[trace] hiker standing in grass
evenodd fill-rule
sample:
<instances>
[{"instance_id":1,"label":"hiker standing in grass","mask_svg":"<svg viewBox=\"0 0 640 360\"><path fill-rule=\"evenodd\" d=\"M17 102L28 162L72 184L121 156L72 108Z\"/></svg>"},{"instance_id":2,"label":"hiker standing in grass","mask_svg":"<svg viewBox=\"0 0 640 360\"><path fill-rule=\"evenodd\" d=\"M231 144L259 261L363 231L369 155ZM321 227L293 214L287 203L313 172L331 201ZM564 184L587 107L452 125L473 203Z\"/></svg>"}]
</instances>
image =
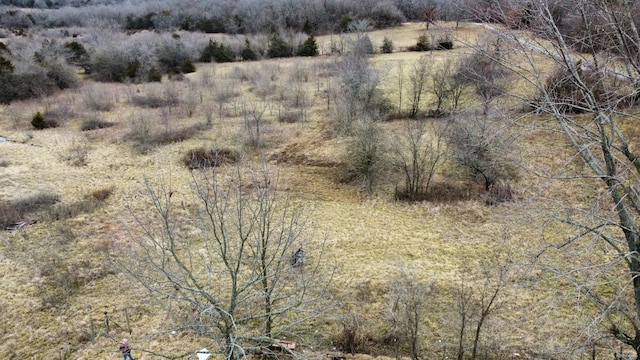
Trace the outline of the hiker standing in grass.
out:
<instances>
[{"instance_id":1,"label":"hiker standing in grass","mask_svg":"<svg viewBox=\"0 0 640 360\"><path fill-rule=\"evenodd\" d=\"M123 360L127 360L127 356L130 360L135 360L132 355L131 352L132 350L128 343L128 339L124 338L122 342L119 347L119 351L120 351L123 357Z\"/></svg>"}]
</instances>

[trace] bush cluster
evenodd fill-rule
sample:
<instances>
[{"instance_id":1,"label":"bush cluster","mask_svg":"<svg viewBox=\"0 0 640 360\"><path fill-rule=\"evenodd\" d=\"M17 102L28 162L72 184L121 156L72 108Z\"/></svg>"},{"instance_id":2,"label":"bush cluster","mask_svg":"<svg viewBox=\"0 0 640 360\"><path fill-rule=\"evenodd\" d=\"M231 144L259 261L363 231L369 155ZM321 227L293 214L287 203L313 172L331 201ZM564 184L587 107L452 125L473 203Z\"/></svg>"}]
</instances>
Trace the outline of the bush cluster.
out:
<instances>
[{"instance_id":1,"label":"bush cluster","mask_svg":"<svg viewBox=\"0 0 640 360\"><path fill-rule=\"evenodd\" d=\"M86 131L111 127L115 125L115 123L96 118L90 118L85 120L84 120L81 125L81 131Z\"/></svg>"},{"instance_id":2,"label":"bush cluster","mask_svg":"<svg viewBox=\"0 0 640 360\"><path fill-rule=\"evenodd\" d=\"M39 130L50 128L54 128L59 126L59 123L54 119L47 119L41 112L37 112L32 118L31 123L34 129Z\"/></svg>"},{"instance_id":3,"label":"bush cluster","mask_svg":"<svg viewBox=\"0 0 640 360\"><path fill-rule=\"evenodd\" d=\"M612 75L601 71L596 71L579 63L576 64L578 80L566 67L558 68L547 78L544 91L553 101L555 105L560 111L568 113L581 113L590 107L587 97L588 92L595 97L594 101L612 104L616 107L622 107L634 105L637 99L634 94L631 84ZM535 107L545 106L547 101L546 96L541 94L538 98L534 100L532 105ZM584 91L586 86L589 91Z\"/></svg>"},{"instance_id":4,"label":"bush cluster","mask_svg":"<svg viewBox=\"0 0 640 360\"><path fill-rule=\"evenodd\" d=\"M33 57L26 62L21 59L15 59L15 61L22 61L24 64L18 70L14 65L11 53L7 50L0 50L0 103L8 104L13 101L35 98L42 96L49 95L60 89L72 88L77 86L79 82L73 69L62 59L56 54L45 54L36 52Z\"/></svg>"},{"instance_id":5,"label":"bush cluster","mask_svg":"<svg viewBox=\"0 0 640 360\"><path fill-rule=\"evenodd\" d=\"M411 46L407 49L410 51L420 51L443 50L449 50L453 49L453 41L446 35L442 37L428 39L426 35L420 35L416 45Z\"/></svg>"},{"instance_id":6,"label":"bush cluster","mask_svg":"<svg viewBox=\"0 0 640 360\"><path fill-rule=\"evenodd\" d=\"M228 148L211 148L199 147L190 150L183 156L183 163L190 169L200 169L210 167L216 167L225 164L230 164L238 162L242 155L236 150Z\"/></svg>"},{"instance_id":7,"label":"bush cluster","mask_svg":"<svg viewBox=\"0 0 640 360\"><path fill-rule=\"evenodd\" d=\"M196 68L193 62L196 58L193 53L182 41L179 36L174 34L170 39L158 41L144 37L139 40L133 40L123 45L115 42L92 51L91 62L92 76L95 80L105 82L131 82L135 83L148 82L160 82L164 73L170 76L195 72Z\"/></svg>"}]
</instances>

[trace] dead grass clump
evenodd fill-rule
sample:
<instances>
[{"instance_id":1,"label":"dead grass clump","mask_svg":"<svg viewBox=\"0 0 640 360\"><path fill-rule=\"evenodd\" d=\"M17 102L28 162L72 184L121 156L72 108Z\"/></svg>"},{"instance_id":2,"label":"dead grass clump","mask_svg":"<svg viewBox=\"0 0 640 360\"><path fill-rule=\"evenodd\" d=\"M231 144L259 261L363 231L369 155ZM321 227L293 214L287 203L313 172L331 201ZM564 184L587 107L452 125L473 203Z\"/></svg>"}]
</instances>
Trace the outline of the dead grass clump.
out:
<instances>
[{"instance_id":1,"label":"dead grass clump","mask_svg":"<svg viewBox=\"0 0 640 360\"><path fill-rule=\"evenodd\" d=\"M167 97L161 95L155 94L147 94L145 95L136 95L131 98L131 102L133 105L145 108L152 108L171 107L179 105L179 99L175 98Z\"/></svg>"},{"instance_id":2,"label":"dead grass clump","mask_svg":"<svg viewBox=\"0 0 640 360\"><path fill-rule=\"evenodd\" d=\"M88 213L92 212L100 206L102 203L94 198L88 198L70 203L59 203L49 208L47 212L47 219L50 221L56 221L68 219L73 218L82 213Z\"/></svg>"},{"instance_id":3,"label":"dead grass clump","mask_svg":"<svg viewBox=\"0 0 640 360\"><path fill-rule=\"evenodd\" d=\"M455 202L471 200L477 197L482 190L482 187L471 183L445 182L437 182L432 184L428 192L424 193L417 199L414 198L414 201L427 201L441 203L455 203ZM408 200L412 199L408 195L401 192L396 192L396 200Z\"/></svg>"},{"instance_id":4,"label":"dead grass clump","mask_svg":"<svg viewBox=\"0 0 640 360\"><path fill-rule=\"evenodd\" d=\"M87 164L90 146L84 141L74 140L71 144L67 149L65 154L62 155L62 160L67 162L73 166L86 166Z\"/></svg>"},{"instance_id":5,"label":"dead grass clump","mask_svg":"<svg viewBox=\"0 0 640 360\"><path fill-rule=\"evenodd\" d=\"M25 218L34 216L37 212L50 207L59 202L59 196L43 192L37 194L12 201L0 200L0 224L3 229Z\"/></svg>"},{"instance_id":6,"label":"dead grass clump","mask_svg":"<svg viewBox=\"0 0 640 360\"><path fill-rule=\"evenodd\" d=\"M130 96L130 100L133 105L144 108L176 107L181 102L178 90L170 84L163 86L152 86L148 87L146 93Z\"/></svg>"},{"instance_id":7,"label":"dead grass clump","mask_svg":"<svg viewBox=\"0 0 640 360\"><path fill-rule=\"evenodd\" d=\"M500 181L493 184L489 191L488 196L485 202L488 205L497 205L501 203L510 202L514 200L515 195L511 185L505 182Z\"/></svg>"},{"instance_id":8,"label":"dead grass clump","mask_svg":"<svg viewBox=\"0 0 640 360\"><path fill-rule=\"evenodd\" d=\"M175 129L162 132L154 136L152 142L157 145L161 145L184 141L189 139L207 128L207 124L198 124L180 129Z\"/></svg>"},{"instance_id":9,"label":"dead grass clump","mask_svg":"<svg viewBox=\"0 0 640 360\"><path fill-rule=\"evenodd\" d=\"M114 126L115 124L114 122L110 122L95 118L84 119L81 125L81 131L87 131L99 129L108 128Z\"/></svg>"},{"instance_id":10,"label":"dead grass clump","mask_svg":"<svg viewBox=\"0 0 640 360\"><path fill-rule=\"evenodd\" d=\"M339 318L340 330L333 335L331 341L340 350L351 354L362 353L368 353L370 349L369 339L374 338L366 332L372 327L367 322L365 318L360 315L351 312Z\"/></svg>"},{"instance_id":11,"label":"dead grass clump","mask_svg":"<svg viewBox=\"0 0 640 360\"><path fill-rule=\"evenodd\" d=\"M105 90L98 90L98 87L90 90L83 93L83 102L85 106L88 110L95 111L106 112L110 111L114 108L115 104L115 100L112 95Z\"/></svg>"},{"instance_id":12,"label":"dead grass clump","mask_svg":"<svg viewBox=\"0 0 640 360\"><path fill-rule=\"evenodd\" d=\"M296 123L301 121L303 117L303 113L300 111L282 111L278 116L278 121L281 123Z\"/></svg>"},{"instance_id":13,"label":"dead grass clump","mask_svg":"<svg viewBox=\"0 0 640 360\"><path fill-rule=\"evenodd\" d=\"M65 264L60 253L53 256L41 258L42 262L39 266L40 270L40 275L44 277L44 286L39 287L39 295L42 302L42 308L54 308L64 304L70 296L74 295L83 286L91 282L115 273L113 269L109 267L95 264L87 260L82 260L77 262Z\"/></svg>"},{"instance_id":14,"label":"dead grass clump","mask_svg":"<svg viewBox=\"0 0 640 360\"><path fill-rule=\"evenodd\" d=\"M209 149L203 147L199 147L188 151L183 158L183 163L190 169L194 169L212 167L216 167L225 164L230 164L238 162L242 155L237 151L229 148Z\"/></svg>"},{"instance_id":15,"label":"dead grass clump","mask_svg":"<svg viewBox=\"0 0 640 360\"><path fill-rule=\"evenodd\" d=\"M48 209L47 215L50 221L64 220L65 219L73 218L82 213L89 213L94 211L101 206L106 199L110 197L114 189L110 187L108 188L104 188L93 191L85 196L84 199L69 203L58 203Z\"/></svg>"},{"instance_id":16,"label":"dead grass clump","mask_svg":"<svg viewBox=\"0 0 640 360\"><path fill-rule=\"evenodd\" d=\"M103 201L107 199L113 194L114 188L112 187L106 187L108 188L103 188L92 191L89 195L90 197L99 201Z\"/></svg>"},{"instance_id":17,"label":"dead grass clump","mask_svg":"<svg viewBox=\"0 0 640 360\"><path fill-rule=\"evenodd\" d=\"M64 103L63 103L54 108L45 111L44 116L47 121L54 122L60 124L64 123L70 118L74 116L75 114L70 104Z\"/></svg>"},{"instance_id":18,"label":"dead grass clump","mask_svg":"<svg viewBox=\"0 0 640 360\"><path fill-rule=\"evenodd\" d=\"M54 119L48 118L40 112L38 112L32 117L31 124L36 130L40 130L50 128L56 128L60 125L58 121Z\"/></svg>"}]
</instances>

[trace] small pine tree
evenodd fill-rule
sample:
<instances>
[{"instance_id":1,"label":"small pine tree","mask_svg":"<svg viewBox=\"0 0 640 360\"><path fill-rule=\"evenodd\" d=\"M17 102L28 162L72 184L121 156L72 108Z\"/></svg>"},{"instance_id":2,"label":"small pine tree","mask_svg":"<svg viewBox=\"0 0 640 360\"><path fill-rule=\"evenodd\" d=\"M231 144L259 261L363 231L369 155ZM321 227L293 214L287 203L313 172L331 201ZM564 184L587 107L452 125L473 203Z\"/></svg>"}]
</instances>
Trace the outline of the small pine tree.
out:
<instances>
[{"instance_id":1,"label":"small pine tree","mask_svg":"<svg viewBox=\"0 0 640 360\"><path fill-rule=\"evenodd\" d=\"M32 126L37 130L45 129L49 127L49 125L45 120L44 116L39 112L37 112L33 117L31 121Z\"/></svg>"},{"instance_id":2,"label":"small pine tree","mask_svg":"<svg viewBox=\"0 0 640 360\"><path fill-rule=\"evenodd\" d=\"M66 54L66 58L71 64L82 67L87 75L91 72L90 61L90 56L86 49L83 45L76 41L64 43L64 48L69 52Z\"/></svg>"},{"instance_id":3,"label":"small pine tree","mask_svg":"<svg viewBox=\"0 0 640 360\"><path fill-rule=\"evenodd\" d=\"M291 57L293 54L293 50L291 46L285 42L277 32L272 34L272 35L269 41L269 46L267 54L269 58L274 58Z\"/></svg>"},{"instance_id":4,"label":"small pine tree","mask_svg":"<svg viewBox=\"0 0 640 360\"><path fill-rule=\"evenodd\" d=\"M148 74L147 75L147 80L150 82L161 82L162 80L162 73L154 66L152 66L149 70Z\"/></svg>"},{"instance_id":5,"label":"small pine tree","mask_svg":"<svg viewBox=\"0 0 640 360\"><path fill-rule=\"evenodd\" d=\"M1 56L0 57L0 74L10 73L14 73L13 72L15 68L11 61Z\"/></svg>"},{"instance_id":6,"label":"small pine tree","mask_svg":"<svg viewBox=\"0 0 640 360\"><path fill-rule=\"evenodd\" d=\"M132 80L137 78L139 74L139 72L141 68L141 64L139 60L137 59L132 60L134 61L129 61L125 70L125 79L123 80L130 79Z\"/></svg>"},{"instance_id":7,"label":"small pine tree","mask_svg":"<svg viewBox=\"0 0 640 360\"><path fill-rule=\"evenodd\" d=\"M243 61L254 61L258 59L258 58L255 52L251 47L250 41L247 37L245 40L245 46L241 52L241 57Z\"/></svg>"},{"instance_id":8,"label":"small pine tree","mask_svg":"<svg viewBox=\"0 0 640 360\"><path fill-rule=\"evenodd\" d=\"M310 35L304 43L299 46L296 52L297 57L298 56L317 56L318 54L318 46L314 36Z\"/></svg>"},{"instance_id":9,"label":"small pine tree","mask_svg":"<svg viewBox=\"0 0 640 360\"><path fill-rule=\"evenodd\" d=\"M392 53L394 48L394 46L392 40L386 37L384 37L383 42L381 48L381 52L387 54Z\"/></svg>"},{"instance_id":10,"label":"small pine tree","mask_svg":"<svg viewBox=\"0 0 640 360\"><path fill-rule=\"evenodd\" d=\"M433 47L427 38L426 35L420 35L416 45L408 47L410 51L427 51L432 50Z\"/></svg>"},{"instance_id":11,"label":"small pine tree","mask_svg":"<svg viewBox=\"0 0 640 360\"><path fill-rule=\"evenodd\" d=\"M182 73L186 74L188 73L192 73L196 71L196 68L192 61L189 59L188 59L184 61L181 67L181 69Z\"/></svg>"},{"instance_id":12,"label":"small pine tree","mask_svg":"<svg viewBox=\"0 0 640 360\"><path fill-rule=\"evenodd\" d=\"M313 23L307 18L304 23L302 29L303 32L311 36L315 29L316 31L317 25L314 23Z\"/></svg>"},{"instance_id":13,"label":"small pine tree","mask_svg":"<svg viewBox=\"0 0 640 360\"><path fill-rule=\"evenodd\" d=\"M209 62L214 61L219 63L226 62L233 62L235 59L235 55L230 47L212 40L210 40L208 44L201 52L199 60L203 62Z\"/></svg>"}]
</instances>

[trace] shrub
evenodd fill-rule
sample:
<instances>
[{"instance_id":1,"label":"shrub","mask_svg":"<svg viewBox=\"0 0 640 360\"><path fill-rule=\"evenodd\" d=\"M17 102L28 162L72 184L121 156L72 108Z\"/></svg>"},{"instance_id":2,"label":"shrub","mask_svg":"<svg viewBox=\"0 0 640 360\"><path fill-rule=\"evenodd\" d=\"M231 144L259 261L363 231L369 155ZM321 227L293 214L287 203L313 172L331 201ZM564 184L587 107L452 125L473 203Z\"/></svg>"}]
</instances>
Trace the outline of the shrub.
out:
<instances>
[{"instance_id":1,"label":"shrub","mask_svg":"<svg viewBox=\"0 0 640 360\"><path fill-rule=\"evenodd\" d=\"M225 33L225 26L223 21L221 21L218 17L213 16L208 18L201 18L194 20L188 17L183 21L182 26L182 30L193 31L199 31L207 33Z\"/></svg>"},{"instance_id":2,"label":"shrub","mask_svg":"<svg viewBox=\"0 0 640 360\"><path fill-rule=\"evenodd\" d=\"M231 62L235 61L235 55L231 47L225 45L209 39L209 42L205 48L201 52L200 56L199 61L204 62L210 62L214 61L218 63Z\"/></svg>"},{"instance_id":3,"label":"shrub","mask_svg":"<svg viewBox=\"0 0 640 360\"><path fill-rule=\"evenodd\" d=\"M88 158L89 152L89 146L86 142L74 140L71 144L67 149L66 154L62 156L63 160L68 162L73 166L86 166Z\"/></svg>"},{"instance_id":4,"label":"shrub","mask_svg":"<svg viewBox=\"0 0 640 360\"><path fill-rule=\"evenodd\" d=\"M76 41L71 41L73 42L68 42L63 45L68 52L66 56L67 61L71 64L78 66L82 68L86 74L90 74L91 72L90 58L89 54L84 46Z\"/></svg>"},{"instance_id":5,"label":"shrub","mask_svg":"<svg viewBox=\"0 0 640 360\"><path fill-rule=\"evenodd\" d=\"M131 103L136 106L144 108L160 108L170 106L175 106L179 103L178 99L165 98L162 94L151 93L151 94L133 96L131 99Z\"/></svg>"},{"instance_id":6,"label":"shrub","mask_svg":"<svg viewBox=\"0 0 640 360\"><path fill-rule=\"evenodd\" d=\"M173 39L169 41L166 41L157 46L155 53L158 63L164 73L175 74L181 73L187 62L191 63L191 68L194 69L188 72L194 72L196 68L194 68L187 50L184 44L179 39Z\"/></svg>"},{"instance_id":7,"label":"shrub","mask_svg":"<svg viewBox=\"0 0 640 360\"><path fill-rule=\"evenodd\" d=\"M452 203L470 200L477 197L480 193L484 192L482 188L476 184L471 183L449 182L436 182L431 185L428 193L422 194L425 196L417 201L421 200L442 203ZM396 199L401 200L409 200L406 196L402 196L406 194L396 192Z\"/></svg>"},{"instance_id":8,"label":"shrub","mask_svg":"<svg viewBox=\"0 0 640 360\"><path fill-rule=\"evenodd\" d=\"M132 55L121 49L105 49L95 54L91 62L92 69L94 69L93 74L94 79L98 81L111 82L122 82L136 75L132 64L135 64L135 59Z\"/></svg>"},{"instance_id":9,"label":"shrub","mask_svg":"<svg viewBox=\"0 0 640 360\"><path fill-rule=\"evenodd\" d=\"M503 181L498 181L492 185L489 191L488 196L485 202L488 205L497 205L501 203L510 202L514 200L514 192L509 184Z\"/></svg>"},{"instance_id":10,"label":"shrub","mask_svg":"<svg viewBox=\"0 0 640 360\"><path fill-rule=\"evenodd\" d=\"M433 48L426 35L422 34L424 35L420 35L416 45L410 46L408 49L411 51L428 51L433 49Z\"/></svg>"},{"instance_id":11,"label":"shrub","mask_svg":"<svg viewBox=\"0 0 640 360\"><path fill-rule=\"evenodd\" d=\"M336 333L332 336L332 343L336 345L337 348L344 352L347 352L352 354L361 353L366 353L370 351L369 339L374 337L367 333L367 330L371 324L366 324L367 320L358 314L350 313L343 316L339 319L340 327L340 331Z\"/></svg>"},{"instance_id":12,"label":"shrub","mask_svg":"<svg viewBox=\"0 0 640 360\"><path fill-rule=\"evenodd\" d=\"M251 47L250 41L247 37L245 40L245 46L241 52L241 57L243 61L253 61L258 60L258 57L254 50Z\"/></svg>"},{"instance_id":13,"label":"shrub","mask_svg":"<svg viewBox=\"0 0 640 360\"><path fill-rule=\"evenodd\" d=\"M2 56L0 56L0 74L7 73L13 73L15 69L15 68L11 61Z\"/></svg>"},{"instance_id":14,"label":"shrub","mask_svg":"<svg viewBox=\"0 0 640 360\"><path fill-rule=\"evenodd\" d=\"M152 82L161 82L162 80L162 75L161 71L154 66L151 66L147 75L147 81Z\"/></svg>"},{"instance_id":15,"label":"shrub","mask_svg":"<svg viewBox=\"0 0 640 360\"><path fill-rule=\"evenodd\" d=\"M113 187L106 187L108 188L103 188L92 191L89 195L90 197L99 201L103 201L109 198L112 194L114 190Z\"/></svg>"},{"instance_id":16,"label":"shrub","mask_svg":"<svg viewBox=\"0 0 640 360\"><path fill-rule=\"evenodd\" d=\"M238 162L240 160L241 156L239 152L233 149L225 148L213 149L215 148L208 149L204 147L199 147L188 151L183 158L183 163L190 169L198 169L210 167L216 167L225 164L230 164Z\"/></svg>"},{"instance_id":17,"label":"shrub","mask_svg":"<svg viewBox=\"0 0 640 360\"><path fill-rule=\"evenodd\" d=\"M164 131L154 136L153 137L152 141L155 145L159 145L173 143L187 140L193 137L197 134L206 129L206 125L201 124L197 124L192 126L186 127L179 129Z\"/></svg>"},{"instance_id":18,"label":"shrub","mask_svg":"<svg viewBox=\"0 0 640 360\"><path fill-rule=\"evenodd\" d=\"M39 211L51 207L59 201L59 196L42 192L12 201L4 200L0 200L0 225L3 229L25 218L34 216Z\"/></svg>"},{"instance_id":19,"label":"shrub","mask_svg":"<svg viewBox=\"0 0 640 360\"><path fill-rule=\"evenodd\" d=\"M362 55L369 55L374 53L374 50L373 45L368 35L367 35L359 37L355 42L354 45L354 50L353 48L354 53Z\"/></svg>"},{"instance_id":20,"label":"shrub","mask_svg":"<svg viewBox=\"0 0 640 360\"><path fill-rule=\"evenodd\" d=\"M278 121L281 123L295 123L300 122L303 117L303 115L302 111L296 111L291 110L287 111L284 111L280 113L278 117Z\"/></svg>"},{"instance_id":21,"label":"shrub","mask_svg":"<svg viewBox=\"0 0 640 360\"><path fill-rule=\"evenodd\" d=\"M384 28L388 27L397 26L406 20L405 16L402 13L394 4L389 1L384 1L378 3L372 10L370 16L376 28Z\"/></svg>"},{"instance_id":22,"label":"shrub","mask_svg":"<svg viewBox=\"0 0 640 360\"><path fill-rule=\"evenodd\" d=\"M125 22L125 26L124 26L126 30L150 30L154 29L154 18L157 14L154 12L150 12L146 14L139 16L128 15Z\"/></svg>"},{"instance_id":23,"label":"shrub","mask_svg":"<svg viewBox=\"0 0 640 360\"><path fill-rule=\"evenodd\" d=\"M62 124L70 118L73 114L73 110L70 104L66 103L61 103L56 107L50 109L43 114L45 120L49 125L49 127L53 128L57 127Z\"/></svg>"},{"instance_id":24,"label":"shrub","mask_svg":"<svg viewBox=\"0 0 640 360\"><path fill-rule=\"evenodd\" d=\"M34 128L38 130L45 129L50 127L48 123L45 120L44 116L39 112L37 112L32 118L31 123Z\"/></svg>"},{"instance_id":25,"label":"shrub","mask_svg":"<svg viewBox=\"0 0 640 360\"><path fill-rule=\"evenodd\" d=\"M31 67L24 72L16 73L0 73L0 102L7 104L15 100L21 100L41 97L54 93L57 88L55 83L49 78L44 70L40 67Z\"/></svg>"},{"instance_id":26,"label":"shrub","mask_svg":"<svg viewBox=\"0 0 640 360\"><path fill-rule=\"evenodd\" d=\"M115 125L115 123L106 121L99 119L95 118L91 118L83 121L81 125L81 131L86 131L105 128L111 127Z\"/></svg>"},{"instance_id":27,"label":"shrub","mask_svg":"<svg viewBox=\"0 0 640 360\"><path fill-rule=\"evenodd\" d=\"M441 50L449 50L453 49L453 41L449 39L442 39L444 40L439 40L437 44L436 49Z\"/></svg>"},{"instance_id":28,"label":"shrub","mask_svg":"<svg viewBox=\"0 0 640 360\"><path fill-rule=\"evenodd\" d=\"M88 110L94 111L107 112L111 110L114 106L114 99L112 95L108 92L104 90L96 88L91 88L84 92L83 93L83 102L85 106Z\"/></svg>"},{"instance_id":29,"label":"shrub","mask_svg":"<svg viewBox=\"0 0 640 360\"><path fill-rule=\"evenodd\" d=\"M387 53L392 53L394 49L394 45L392 41L392 40L385 36L383 40L383 42L381 46L381 52L384 53L389 54Z\"/></svg>"},{"instance_id":30,"label":"shrub","mask_svg":"<svg viewBox=\"0 0 640 360\"><path fill-rule=\"evenodd\" d=\"M102 203L93 197L87 197L87 198L77 201L69 203L57 203L47 209L47 220L52 221L58 221L73 218L80 214L94 212Z\"/></svg>"},{"instance_id":31,"label":"shrub","mask_svg":"<svg viewBox=\"0 0 640 360\"><path fill-rule=\"evenodd\" d=\"M269 41L267 55L270 58L274 58L291 57L293 54L293 48L287 43L286 43L278 33L273 33L270 38Z\"/></svg>"},{"instance_id":32,"label":"shrub","mask_svg":"<svg viewBox=\"0 0 640 360\"><path fill-rule=\"evenodd\" d=\"M317 56L318 54L318 46L315 37L311 34L305 41L304 43L299 46L296 52L297 57L298 56Z\"/></svg>"},{"instance_id":33,"label":"shrub","mask_svg":"<svg viewBox=\"0 0 640 360\"><path fill-rule=\"evenodd\" d=\"M590 106L585 96L589 92L596 98L592 101L605 102L619 106L626 106L633 105L635 98L628 95L635 93L629 83L624 83L615 75L599 71L595 71L589 67L582 67L579 62L576 66L578 70L579 82L570 71L567 67L557 68L549 77L546 81L545 87L545 91L554 102L559 110L568 113L581 113ZM543 106L546 101L542 94L538 99L534 100L534 106ZM587 93L583 90L583 86L589 89Z\"/></svg>"},{"instance_id":34,"label":"shrub","mask_svg":"<svg viewBox=\"0 0 640 360\"><path fill-rule=\"evenodd\" d=\"M192 73L196 71L196 68L192 61L190 59L186 59L181 66L181 72L185 74L190 73Z\"/></svg>"}]
</instances>

